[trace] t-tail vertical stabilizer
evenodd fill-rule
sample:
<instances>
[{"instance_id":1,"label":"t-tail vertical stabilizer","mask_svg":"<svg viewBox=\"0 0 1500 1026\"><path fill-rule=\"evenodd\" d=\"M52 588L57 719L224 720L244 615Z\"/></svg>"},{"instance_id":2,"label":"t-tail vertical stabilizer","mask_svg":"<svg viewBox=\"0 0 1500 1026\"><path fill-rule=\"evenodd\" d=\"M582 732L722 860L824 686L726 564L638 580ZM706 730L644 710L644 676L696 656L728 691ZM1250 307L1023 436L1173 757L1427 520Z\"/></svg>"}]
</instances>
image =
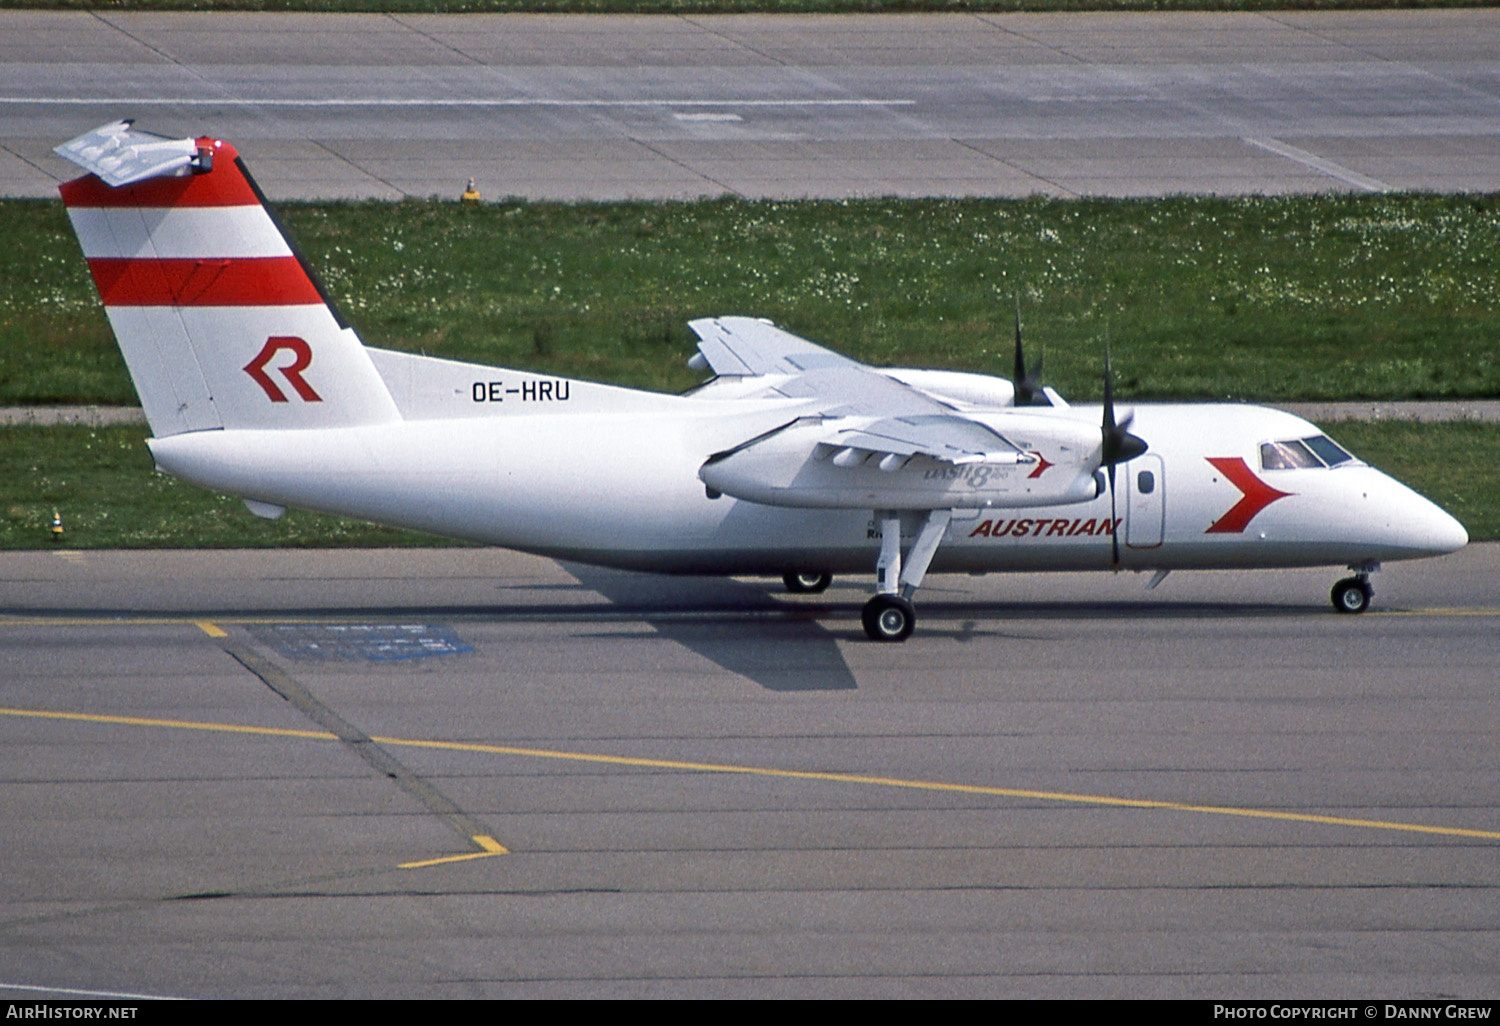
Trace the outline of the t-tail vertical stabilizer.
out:
<instances>
[{"instance_id":1,"label":"t-tail vertical stabilizer","mask_svg":"<svg viewBox=\"0 0 1500 1026\"><path fill-rule=\"evenodd\" d=\"M159 437L207 429L344 427L400 420L396 405L356 334L340 320L319 283L281 230L232 145L210 138L171 140L135 130L128 121L104 126L57 148L56 152L91 173L59 188L154 434Z\"/></svg>"}]
</instances>

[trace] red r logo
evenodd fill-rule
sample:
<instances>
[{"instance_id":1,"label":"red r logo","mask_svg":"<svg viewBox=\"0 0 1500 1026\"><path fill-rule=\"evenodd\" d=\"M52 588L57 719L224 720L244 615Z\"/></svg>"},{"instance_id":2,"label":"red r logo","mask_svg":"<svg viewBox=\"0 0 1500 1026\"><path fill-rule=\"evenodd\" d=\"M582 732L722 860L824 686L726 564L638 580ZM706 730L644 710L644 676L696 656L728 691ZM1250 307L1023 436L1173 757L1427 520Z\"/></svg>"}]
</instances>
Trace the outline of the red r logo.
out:
<instances>
[{"instance_id":1,"label":"red r logo","mask_svg":"<svg viewBox=\"0 0 1500 1026\"><path fill-rule=\"evenodd\" d=\"M272 403L284 403L288 401L287 396L266 372L266 367L276 354L284 350L290 351L294 357L293 362L286 366L276 368L296 392L301 399L307 402L321 402L321 396L303 379L302 374L313 360L310 345L303 338L292 336L270 336L261 351L242 369L263 389Z\"/></svg>"}]
</instances>

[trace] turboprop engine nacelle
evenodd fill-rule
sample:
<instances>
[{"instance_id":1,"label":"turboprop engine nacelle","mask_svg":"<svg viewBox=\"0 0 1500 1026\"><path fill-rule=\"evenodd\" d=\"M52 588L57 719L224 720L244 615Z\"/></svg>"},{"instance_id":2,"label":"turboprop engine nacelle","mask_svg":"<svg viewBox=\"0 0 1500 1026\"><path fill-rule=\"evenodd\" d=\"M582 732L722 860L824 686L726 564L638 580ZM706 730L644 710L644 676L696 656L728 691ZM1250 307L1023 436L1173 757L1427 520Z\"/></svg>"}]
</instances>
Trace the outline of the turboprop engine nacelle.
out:
<instances>
[{"instance_id":1,"label":"turboprop engine nacelle","mask_svg":"<svg viewBox=\"0 0 1500 1026\"><path fill-rule=\"evenodd\" d=\"M1015 406L1015 391L1013 383L1003 378L974 373L944 370L902 368L881 368L881 373L900 382L930 395L989 409L1009 408Z\"/></svg>"},{"instance_id":2,"label":"turboprop engine nacelle","mask_svg":"<svg viewBox=\"0 0 1500 1026\"><path fill-rule=\"evenodd\" d=\"M842 445L823 422L797 422L740 447L710 458L700 469L699 477L711 491L766 505L817 508L913 510L1041 506L1090 501L1100 493L1094 472L1099 467L1100 439L1098 428L1056 420L1046 425L1046 438L1032 438L1035 449L994 452L970 458L939 459L920 453L906 454Z\"/></svg>"}]
</instances>

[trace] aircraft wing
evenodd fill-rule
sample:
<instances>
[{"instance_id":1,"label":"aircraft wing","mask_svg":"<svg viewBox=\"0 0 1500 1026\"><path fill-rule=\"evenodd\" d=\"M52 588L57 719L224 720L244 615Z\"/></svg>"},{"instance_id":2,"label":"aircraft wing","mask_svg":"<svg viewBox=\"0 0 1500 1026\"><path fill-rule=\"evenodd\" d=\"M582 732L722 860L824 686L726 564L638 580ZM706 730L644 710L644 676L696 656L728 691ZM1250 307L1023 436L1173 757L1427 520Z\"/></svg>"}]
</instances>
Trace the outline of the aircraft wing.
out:
<instances>
[{"instance_id":1,"label":"aircraft wing","mask_svg":"<svg viewBox=\"0 0 1500 1026\"><path fill-rule=\"evenodd\" d=\"M882 372L758 320L741 317L699 319L689 324L700 338L699 351L716 374L725 377L767 377L767 392L807 402L799 418L710 457L710 475L725 482L723 490L733 495L739 485L727 478L731 464L746 471L732 476L750 488L810 458L840 468L868 465L894 471L918 455L953 466L979 463L1014 464L1032 462L1035 458L989 427L942 400Z\"/></svg>"},{"instance_id":2,"label":"aircraft wing","mask_svg":"<svg viewBox=\"0 0 1500 1026\"><path fill-rule=\"evenodd\" d=\"M773 376L772 392L791 398L820 401L817 415L825 425L817 443L837 449L853 448L868 454L908 457L921 454L953 464L1016 456L1020 451L993 430L957 411L954 407L866 365L801 338L764 321L742 316L696 319L689 326L698 334L700 354L717 375L730 377Z\"/></svg>"},{"instance_id":3,"label":"aircraft wing","mask_svg":"<svg viewBox=\"0 0 1500 1026\"><path fill-rule=\"evenodd\" d=\"M693 320L688 325L699 337L698 348L707 366L719 376L756 376L776 374L797 375L808 371L832 367L865 367L856 361L787 332L765 321L747 317L722 317Z\"/></svg>"}]
</instances>

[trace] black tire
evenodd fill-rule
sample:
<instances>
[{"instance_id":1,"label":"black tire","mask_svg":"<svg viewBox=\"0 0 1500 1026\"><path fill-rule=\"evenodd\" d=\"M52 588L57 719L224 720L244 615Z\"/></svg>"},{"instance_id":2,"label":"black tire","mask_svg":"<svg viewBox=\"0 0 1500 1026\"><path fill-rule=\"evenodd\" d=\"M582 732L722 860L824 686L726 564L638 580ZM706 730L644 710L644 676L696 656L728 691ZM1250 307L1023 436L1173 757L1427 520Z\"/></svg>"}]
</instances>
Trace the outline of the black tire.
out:
<instances>
[{"instance_id":1,"label":"black tire","mask_svg":"<svg viewBox=\"0 0 1500 1026\"><path fill-rule=\"evenodd\" d=\"M878 594L868 601L862 610L862 624L867 635L872 641L887 642L903 642L912 634L916 621L915 609L910 601L893 594Z\"/></svg>"},{"instance_id":2,"label":"black tire","mask_svg":"<svg viewBox=\"0 0 1500 1026\"><path fill-rule=\"evenodd\" d=\"M783 582L788 592L795 594L816 594L824 592L832 582L832 574L827 572L788 572L783 575Z\"/></svg>"},{"instance_id":3,"label":"black tire","mask_svg":"<svg viewBox=\"0 0 1500 1026\"><path fill-rule=\"evenodd\" d=\"M1338 581L1333 587L1331 593L1331 601L1337 612L1344 614L1358 614L1367 611L1373 596L1373 590L1367 582L1354 577Z\"/></svg>"}]
</instances>

